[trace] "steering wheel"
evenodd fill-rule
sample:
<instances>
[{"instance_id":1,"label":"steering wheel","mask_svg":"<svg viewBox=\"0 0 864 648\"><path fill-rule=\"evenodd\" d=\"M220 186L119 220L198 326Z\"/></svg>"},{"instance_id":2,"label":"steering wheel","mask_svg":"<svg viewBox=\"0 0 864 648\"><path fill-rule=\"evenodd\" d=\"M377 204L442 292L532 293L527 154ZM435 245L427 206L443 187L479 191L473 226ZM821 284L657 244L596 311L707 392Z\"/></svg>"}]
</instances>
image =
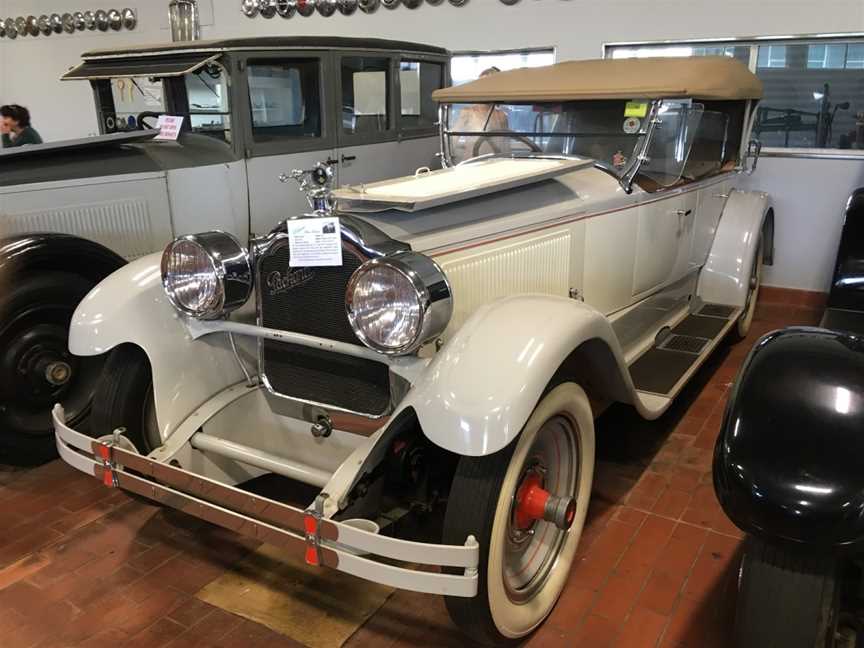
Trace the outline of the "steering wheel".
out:
<instances>
[{"instance_id":1,"label":"steering wheel","mask_svg":"<svg viewBox=\"0 0 864 648\"><path fill-rule=\"evenodd\" d=\"M507 137L523 143L528 146L531 151L537 153L544 153L543 149L536 143L527 137L514 131L507 130L500 134L490 135L482 134L478 135L472 151L472 157L476 157L480 155L479 150L482 144L487 140L489 145L496 154L501 154L504 152L497 148L493 139L495 137Z\"/></svg>"},{"instance_id":2,"label":"steering wheel","mask_svg":"<svg viewBox=\"0 0 864 648\"><path fill-rule=\"evenodd\" d=\"M145 123L145 119L157 119L165 113L149 111L145 111L138 114L136 118L137 130L152 130L156 128L155 126L151 126Z\"/></svg>"}]
</instances>

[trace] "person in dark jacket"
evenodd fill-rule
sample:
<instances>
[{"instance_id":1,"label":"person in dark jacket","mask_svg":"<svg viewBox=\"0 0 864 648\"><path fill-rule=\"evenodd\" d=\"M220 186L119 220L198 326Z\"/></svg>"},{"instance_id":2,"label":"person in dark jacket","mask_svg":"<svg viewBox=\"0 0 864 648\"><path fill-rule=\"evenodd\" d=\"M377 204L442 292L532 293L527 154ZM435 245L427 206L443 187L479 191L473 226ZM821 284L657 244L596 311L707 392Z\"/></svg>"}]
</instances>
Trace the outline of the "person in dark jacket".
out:
<instances>
[{"instance_id":1,"label":"person in dark jacket","mask_svg":"<svg viewBox=\"0 0 864 648\"><path fill-rule=\"evenodd\" d=\"M0 106L0 137L3 149L31 144L39 144L43 143L41 136L31 125L29 112L25 107L14 105Z\"/></svg>"}]
</instances>

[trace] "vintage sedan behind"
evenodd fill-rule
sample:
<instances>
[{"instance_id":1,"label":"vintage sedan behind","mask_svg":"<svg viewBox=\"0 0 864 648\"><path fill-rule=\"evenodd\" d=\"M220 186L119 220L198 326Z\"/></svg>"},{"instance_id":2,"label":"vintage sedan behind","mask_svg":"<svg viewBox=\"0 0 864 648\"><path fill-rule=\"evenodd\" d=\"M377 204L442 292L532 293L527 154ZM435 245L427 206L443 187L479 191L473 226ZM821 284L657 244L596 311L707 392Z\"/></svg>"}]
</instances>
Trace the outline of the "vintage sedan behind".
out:
<instances>
[{"instance_id":1,"label":"vintage sedan behind","mask_svg":"<svg viewBox=\"0 0 864 648\"><path fill-rule=\"evenodd\" d=\"M247 241L251 233L266 234L288 214L301 213L306 201L296 192L285 191L280 179L283 170L329 159L339 184L369 182L397 176L437 163L437 107L430 94L447 83L449 54L440 47L379 39L322 37L274 37L213 40L90 51L63 79L92 84L100 136L0 151L0 272L14 274L14 290L0 294L0 347L9 350L0 366L0 458L5 462L41 462L55 455L49 408L60 399L77 426L89 424L95 377L99 375L101 359L79 360L68 353L68 326L74 308L93 286L125 263L163 249L174 237L206 229L219 229ZM178 141L156 141L154 127L162 113L184 118ZM93 417L97 425L101 416L97 402Z\"/></svg>"},{"instance_id":2,"label":"vintage sedan behind","mask_svg":"<svg viewBox=\"0 0 864 648\"><path fill-rule=\"evenodd\" d=\"M751 323L763 262L771 262L774 219L769 195L736 189L740 174L749 171L750 132L762 85L742 64L730 58L579 61L496 74L434 95L441 104L441 144L446 169L332 190L332 170L325 162L294 173L311 204L306 214L290 213L271 233L245 241L214 231L177 238L162 254L140 259L109 277L84 299L73 318L70 347L78 357L108 355L98 398L107 405L96 442L67 425L62 405L54 409L58 448L66 461L102 480L224 525L305 552L306 560L400 587L445 595L452 619L474 639L492 645L520 641L549 615L568 577L586 515L594 468L594 418L611 402L628 403L646 418L659 417L726 334L744 336ZM272 472L316 487L312 502L282 503L244 493L242 482ZM433 526L432 534L414 535L407 521L419 517Z\"/></svg>"}]
</instances>

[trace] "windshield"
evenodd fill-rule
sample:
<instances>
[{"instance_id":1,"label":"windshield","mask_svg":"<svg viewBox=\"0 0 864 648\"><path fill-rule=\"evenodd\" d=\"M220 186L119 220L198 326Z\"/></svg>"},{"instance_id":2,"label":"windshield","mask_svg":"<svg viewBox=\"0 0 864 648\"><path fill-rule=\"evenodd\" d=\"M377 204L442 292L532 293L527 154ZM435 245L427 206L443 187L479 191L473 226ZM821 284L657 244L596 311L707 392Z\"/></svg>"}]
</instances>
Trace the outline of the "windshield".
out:
<instances>
[{"instance_id":1,"label":"windshield","mask_svg":"<svg viewBox=\"0 0 864 648\"><path fill-rule=\"evenodd\" d=\"M211 63L182 77L183 92L188 102L187 109L178 113L186 115L192 132L209 135L229 142L231 132L228 78L224 68L216 63ZM167 113L166 86L174 78L142 77L113 78L110 83L117 131L131 131L140 128L139 120L143 115L144 127L154 128L159 115Z\"/></svg>"},{"instance_id":2,"label":"windshield","mask_svg":"<svg viewBox=\"0 0 864 648\"><path fill-rule=\"evenodd\" d=\"M451 162L455 164L480 155L534 153L591 158L621 170L626 167L645 129L650 103L619 100L604 100L557 103L515 104L455 104L449 107L448 131L447 135Z\"/></svg>"}]
</instances>

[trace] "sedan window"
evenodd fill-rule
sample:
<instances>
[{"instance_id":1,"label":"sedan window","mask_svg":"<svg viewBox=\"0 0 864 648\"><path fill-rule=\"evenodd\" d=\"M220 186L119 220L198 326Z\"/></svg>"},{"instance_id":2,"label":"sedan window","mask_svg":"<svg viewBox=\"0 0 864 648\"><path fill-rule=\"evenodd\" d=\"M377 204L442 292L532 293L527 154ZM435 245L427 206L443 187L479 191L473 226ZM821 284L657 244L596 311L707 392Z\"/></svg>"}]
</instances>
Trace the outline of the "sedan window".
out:
<instances>
[{"instance_id":1,"label":"sedan window","mask_svg":"<svg viewBox=\"0 0 864 648\"><path fill-rule=\"evenodd\" d=\"M248 67L249 88L253 137L256 142L269 142L283 138L313 138L321 136L321 116L318 60L307 59L281 62L251 63Z\"/></svg>"}]
</instances>

